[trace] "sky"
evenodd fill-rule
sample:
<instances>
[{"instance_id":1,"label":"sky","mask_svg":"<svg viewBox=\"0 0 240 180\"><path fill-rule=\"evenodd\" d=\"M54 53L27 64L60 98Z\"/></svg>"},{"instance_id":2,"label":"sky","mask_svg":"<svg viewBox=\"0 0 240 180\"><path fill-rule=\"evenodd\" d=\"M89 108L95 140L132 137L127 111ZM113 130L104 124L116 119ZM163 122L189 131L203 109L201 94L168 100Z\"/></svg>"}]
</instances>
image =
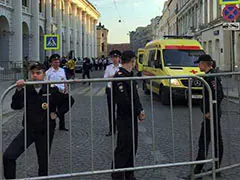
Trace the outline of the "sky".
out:
<instances>
[{"instance_id":1,"label":"sky","mask_svg":"<svg viewBox=\"0 0 240 180\"><path fill-rule=\"evenodd\" d=\"M150 24L150 20L155 17L161 15L164 3L165 0L94 0L89 0L97 9L100 12L101 16L99 20L109 31L108 39L108 43L129 43L129 34L128 36L129 31L134 31L137 27L142 26L146 26ZM114 1L116 2L117 9L115 6ZM121 23L118 21L121 20Z\"/></svg>"}]
</instances>

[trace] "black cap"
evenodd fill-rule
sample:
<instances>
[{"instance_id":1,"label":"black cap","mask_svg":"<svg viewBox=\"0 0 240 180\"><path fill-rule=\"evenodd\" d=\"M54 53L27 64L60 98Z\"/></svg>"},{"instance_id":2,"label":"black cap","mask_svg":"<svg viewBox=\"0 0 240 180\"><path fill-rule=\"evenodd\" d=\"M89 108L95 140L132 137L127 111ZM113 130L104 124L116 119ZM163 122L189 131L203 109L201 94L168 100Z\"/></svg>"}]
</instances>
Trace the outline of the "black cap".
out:
<instances>
[{"instance_id":1,"label":"black cap","mask_svg":"<svg viewBox=\"0 0 240 180\"><path fill-rule=\"evenodd\" d=\"M117 50L113 50L110 52L110 56L122 57L121 56L121 52Z\"/></svg>"},{"instance_id":2,"label":"black cap","mask_svg":"<svg viewBox=\"0 0 240 180\"><path fill-rule=\"evenodd\" d=\"M31 64L29 68L29 70L34 70L35 69L45 71L46 69L45 65L38 62L34 62L36 63Z\"/></svg>"},{"instance_id":3,"label":"black cap","mask_svg":"<svg viewBox=\"0 0 240 180\"><path fill-rule=\"evenodd\" d=\"M60 60L60 55L58 54L53 54L50 58L50 62L52 62L54 60Z\"/></svg>"},{"instance_id":4,"label":"black cap","mask_svg":"<svg viewBox=\"0 0 240 180\"><path fill-rule=\"evenodd\" d=\"M124 51L122 54L121 58L123 63L126 62L127 63L131 61L131 59L136 57L135 53L133 51L127 50L129 51Z\"/></svg>"},{"instance_id":5,"label":"black cap","mask_svg":"<svg viewBox=\"0 0 240 180\"><path fill-rule=\"evenodd\" d=\"M210 55L206 54L205 55L201 55L198 59L198 60L194 62L196 64L202 61L208 62L209 61L213 61L212 57Z\"/></svg>"}]
</instances>

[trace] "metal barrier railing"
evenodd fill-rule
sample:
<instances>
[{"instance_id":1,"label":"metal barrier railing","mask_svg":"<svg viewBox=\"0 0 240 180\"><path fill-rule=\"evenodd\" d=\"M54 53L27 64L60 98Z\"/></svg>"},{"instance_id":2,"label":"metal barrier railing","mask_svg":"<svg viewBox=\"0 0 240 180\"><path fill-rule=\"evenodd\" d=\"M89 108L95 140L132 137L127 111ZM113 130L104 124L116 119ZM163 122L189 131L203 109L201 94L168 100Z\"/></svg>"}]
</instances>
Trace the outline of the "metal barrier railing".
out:
<instances>
[{"instance_id":1,"label":"metal barrier railing","mask_svg":"<svg viewBox=\"0 0 240 180\"><path fill-rule=\"evenodd\" d=\"M200 77L196 76L184 76L162 77L145 77L123 78L95 79L86 80L78 79L65 81L45 82L33 82L29 81L25 83L24 90L24 120L25 124L24 133L25 165L25 168L27 168L27 152L26 150L28 145L27 142L27 116L26 114L27 110L26 104L28 100L27 97L27 86L31 85L42 84L47 84L47 105L50 101L49 96L51 84L69 84L69 121L70 127L69 136L70 146L69 144L70 173L62 174L58 174L40 177L27 178L27 170L25 173L25 177L30 180L51 179L57 179L77 177L91 175L96 175L117 172L129 171L133 171L149 169L166 168L184 166L190 166L191 178L194 179L193 169L194 165L206 163L211 163L212 171L208 173L212 174L212 179L216 180L216 171L215 162L217 161L215 157L214 136L213 107L215 103L212 96L211 89L206 81ZM72 121L71 98L71 85L84 82L90 82L90 92L93 91L93 83L100 82L107 82L111 81L130 81L131 87L131 98L132 118L133 162L134 166L127 168L120 168L116 169L113 162L113 168L109 169L97 170L94 166L94 143L93 134L94 136L93 127L93 97L91 92L90 95L90 122L91 158L91 169L88 171L74 173L72 161L73 157L72 148ZM148 80L150 83L150 88L151 92L150 96L151 110L150 112L146 112L147 116L151 116L152 126L152 133L153 143L152 150L155 151L156 145L156 136L154 128L156 124L153 111L154 107L153 100L153 80L168 80L169 82L173 79L179 79L181 78L188 79L188 86L186 89L188 93L189 117L189 136L190 158L188 161L184 161L176 162L176 153L175 155L176 146L174 128L173 103L172 92L172 87L170 84L170 100L171 122L171 126L172 132L171 136L172 142L172 162L170 163L156 164L156 160L153 164L146 165L136 166L135 151L135 145L134 128L135 124L133 110L134 106L133 91L133 81L138 80ZM201 81L209 94L210 119L210 130L211 134L210 136L212 144L211 145L211 158L203 160L194 161L194 152L193 129L193 120L192 97L192 83L191 83L193 79L197 79ZM49 122L49 108L47 108L47 147L48 153L47 151L48 175L49 173L50 155ZM0 132L0 148L3 149L3 141L2 143L3 135L3 114L2 116L3 111L0 107L0 118L1 123ZM15 84L6 90L2 95L0 103L1 107L2 107L4 99L8 92L14 88L15 88ZM114 151L115 143L115 138L113 134L112 139L112 159L114 163L115 157ZM2 169L2 162L3 160L1 155L0 160L0 170ZM113 90L110 97L113 102ZM0 176L3 177L3 173L4 172L0 171ZM112 117L115 112L112 111ZM112 125L113 123L113 117L112 119ZM113 133L113 127L112 130Z\"/></svg>"}]
</instances>

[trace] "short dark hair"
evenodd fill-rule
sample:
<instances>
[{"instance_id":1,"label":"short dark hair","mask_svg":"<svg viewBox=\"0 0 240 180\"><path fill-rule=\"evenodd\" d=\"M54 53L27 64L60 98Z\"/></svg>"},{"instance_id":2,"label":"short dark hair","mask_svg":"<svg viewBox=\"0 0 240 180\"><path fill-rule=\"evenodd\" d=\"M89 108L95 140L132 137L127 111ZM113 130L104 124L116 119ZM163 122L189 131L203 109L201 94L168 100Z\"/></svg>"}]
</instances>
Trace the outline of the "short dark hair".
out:
<instances>
[{"instance_id":1,"label":"short dark hair","mask_svg":"<svg viewBox=\"0 0 240 180\"><path fill-rule=\"evenodd\" d=\"M40 70L42 70L44 73L46 70L46 66L45 65L38 62L35 62L29 66L29 70L31 71L35 69Z\"/></svg>"},{"instance_id":2,"label":"short dark hair","mask_svg":"<svg viewBox=\"0 0 240 180\"><path fill-rule=\"evenodd\" d=\"M58 54L53 54L50 58L50 62L52 62L54 60L60 60L60 55Z\"/></svg>"},{"instance_id":3,"label":"short dark hair","mask_svg":"<svg viewBox=\"0 0 240 180\"><path fill-rule=\"evenodd\" d=\"M125 51L123 52L121 57L122 63L129 63L132 59L136 57L135 53L133 51L127 50L129 51Z\"/></svg>"}]
</instances>

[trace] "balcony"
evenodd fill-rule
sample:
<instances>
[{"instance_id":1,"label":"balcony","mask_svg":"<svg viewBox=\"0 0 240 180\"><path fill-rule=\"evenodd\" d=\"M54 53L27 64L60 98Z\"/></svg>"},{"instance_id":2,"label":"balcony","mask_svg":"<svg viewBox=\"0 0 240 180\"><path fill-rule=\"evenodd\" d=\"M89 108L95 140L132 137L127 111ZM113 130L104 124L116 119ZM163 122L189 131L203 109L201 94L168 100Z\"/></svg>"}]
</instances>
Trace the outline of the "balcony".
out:
<instances>
[{"instance_id":1,"label":"balcony","mask_svg":"<svg viewBox=\"0 0 240 180\"><path fill-rule=\"evenodd\" d=\"M22 12L25 13L29 14L30 12L30 11L29 7L25 6L22 6Z\"/></svg>"},{"instance_id":2,"label":"balcony","mask_svg":"<svg viewBox=\"0 0 240 180\"><path fill-rule=\"evenodd\" d=\"M12 0L0 0L0 6L2 4L7 6L11 6L11 4Z\"/></svg>"}]
</instances>

